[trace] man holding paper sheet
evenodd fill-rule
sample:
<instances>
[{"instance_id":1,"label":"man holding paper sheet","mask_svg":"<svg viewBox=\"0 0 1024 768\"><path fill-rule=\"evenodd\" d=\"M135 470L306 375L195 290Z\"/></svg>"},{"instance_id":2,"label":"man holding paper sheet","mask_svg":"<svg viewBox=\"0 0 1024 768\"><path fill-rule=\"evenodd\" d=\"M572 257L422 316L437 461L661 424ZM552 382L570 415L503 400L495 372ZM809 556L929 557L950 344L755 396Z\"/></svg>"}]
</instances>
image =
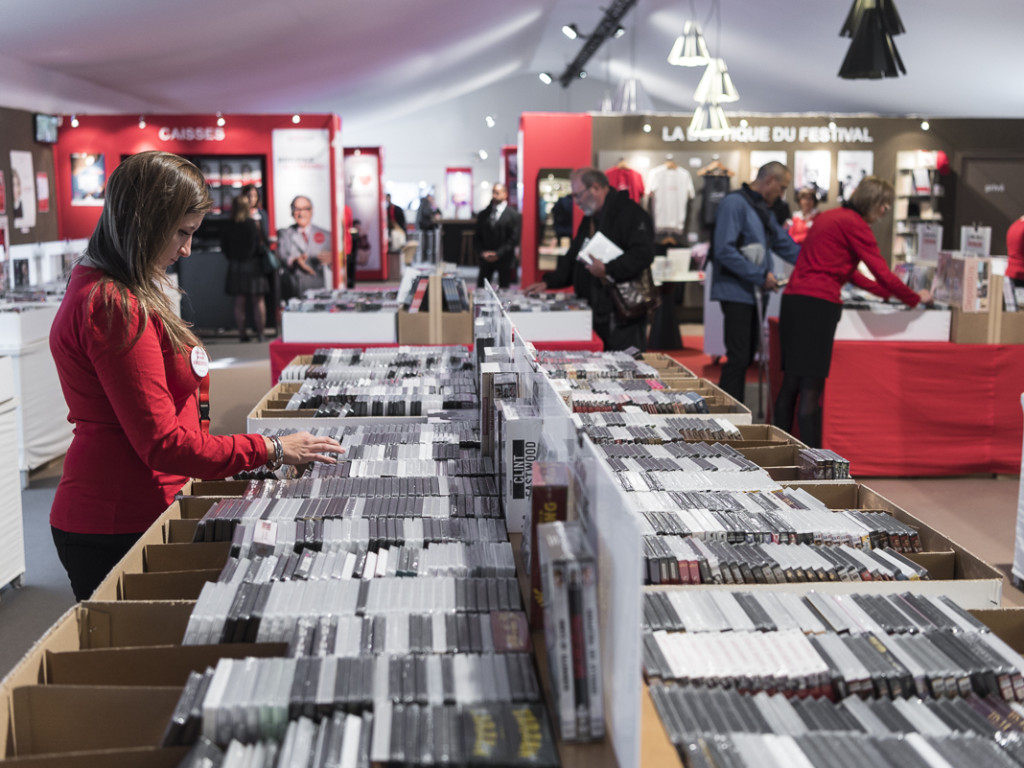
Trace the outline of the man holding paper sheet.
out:
<instances>
[{"instance_id":1,"label":"man holding paper sheet","mask_svg":"<svg viewBox=\"0 0 1024 768\"><path fill-rule=\"evenodd\" d=\"M772 206L785 192L791 182L791 173L784 164L774 161L760 167L756 179L724 197L717 210L712 249L713 277L711 299L720 302L723 315L726 361L722 367L719 387L742 403L744 399L746 372L757 352L762 331L757 303L761 292L773 292L779 285L773 272L773 254L795 265L800 248L771 213Z\"/></svg>"},{"instance_id":2,"label":"man holding paper sheet","mask_svg":"<svg viewBox=\"0 0 1024 768\"><path fill-rule=\"evenodd\" d=\"M617 315L608 283L633 280L652 264L654 253L653 228L650 216L624 192L612 189L605 174L599 170L587 167L575 170L570 178L573 199L583 212L584 217L566 254L560 256L555 270L542 274L542 281L527 287L527 293L573 286L576 295L587 300L592 309L594 330L602 340L606 350L623 350L633 346L642 351L646 348L646 317L625 319Z\"/></svg>"}]
</instances>

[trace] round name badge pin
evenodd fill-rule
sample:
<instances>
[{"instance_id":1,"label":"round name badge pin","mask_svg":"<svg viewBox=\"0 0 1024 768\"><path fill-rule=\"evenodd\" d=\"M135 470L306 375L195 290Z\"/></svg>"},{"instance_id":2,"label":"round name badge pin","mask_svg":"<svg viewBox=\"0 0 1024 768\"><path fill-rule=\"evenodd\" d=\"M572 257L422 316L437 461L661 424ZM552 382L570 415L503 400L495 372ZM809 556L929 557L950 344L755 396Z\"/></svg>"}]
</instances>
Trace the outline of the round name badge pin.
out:
<instances>
[{"instance_id":1,"label":"round name badge pin","mask_svg":"<svg viewBox=\"0 0 1024 768\"><path fill-rule=\"evenodd\" d=\"M204 348L197 346L192 349L190 357L191 366L195 374L200 378L205 378L209 372L210 366L210 361L206 351Z\"/></svg>"},{"instance_id":2,"label":"round name badge pin","mask_svg":"<svg viewBox=\"0 0 1024 768\"><path fill-rule=\"evenodd\" d=\"M323 245L326 241L326 235L321 232L315 232L313 238L314 242L318 245Z\"/></svg>"}]
</instances>

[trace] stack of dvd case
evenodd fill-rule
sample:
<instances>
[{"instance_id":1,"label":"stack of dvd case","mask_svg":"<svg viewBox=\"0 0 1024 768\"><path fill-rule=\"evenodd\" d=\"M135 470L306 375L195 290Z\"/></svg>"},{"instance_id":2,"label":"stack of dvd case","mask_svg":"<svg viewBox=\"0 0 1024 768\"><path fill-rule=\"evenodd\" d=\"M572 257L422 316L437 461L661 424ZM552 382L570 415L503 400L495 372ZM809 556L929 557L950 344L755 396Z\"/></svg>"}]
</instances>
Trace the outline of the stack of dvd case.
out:
<instances>
[{"instance_id":1,"label":"stack of dvd case","mask_svg":"<svg viewBox=\"0 0 1024 768\"><path fill-rule=\"evenodd\" d=\"M460 346L416 347L403 346L399 347L339 348L319 348L315 350L310 363L293 363L283 368L280 381L299 381L309 378L321 379L330 376L342 378L355 376L377 380L395 380L424 375L446 375L454 372L472 370L473 358L467 347Z\"/></svg>"},{"instance_id":2,"label":"stack of dvd case","mask_svg":"<svg viewBox=\"0 0 1024 768\"><path fill-rule=\"evenodd\" d=\"M286 310L294 312L397 312L400 305L397 296L397 291L378 291L337 289L307 292L305 296L290 299Z\"/></svg>"},{"instance_id":3,"label":"stack of dvd case","mask_svg":"<svg viewBox=\"0 0 1024 768\"><path fill-rule=\"evenodd\" d=\"M544 629L550 682L561 738L567 741L587 741L601 739L604 734L603 690L598 628L596 562L578 522L552 522L537 527L538 553L543 591Z\"/></svg>"},{"instance_id":4,"label":"stack of dvd case","mask_svg":"<svg viewBox=\"0 0 1024 768\"><path fill-rule=\"evenodd\" d=\"M893 741L937 740L959 757L953 762L925 762L920 764L960 765L965 743L984 765L1016 765L1024 752L1024 658L947 596L927 597L907 593L888 595L840 595L772 593L713 593L672 590L646 593L645 600L645 669L653 702L671 740L688 763L712 741L728 752L746 744L770 745L780 738L796 740L789 747L813 765L832 765L813 738L846 738L846 747L860 739L869 754ZM740 765L764 765L747 757Z\"/></svg>"},{"instance_id":5,"label":"stack of dvd case","mask_svg":"<svg viewBox=\"0 0 1024 768\"><path fill-rule=\"evenodd\" d=\"M217 581L205 584L188 622L183 644L284 643L283 657L227 659L189 681L166 733L165 744L194 745L194 756L216 752L266 764L327 765L383 763L477 765L557 765L555 742L539 682L508 534L498 501L493 461L481 455L477 419L418 424L402 423L316 429L337 438L347 450L336 465L315 465L304 477L249 480L243 497L217 500L196 525L195 540L232 542L231 554ZM283 754L307 755L310 744L320 761L280 763Z\"/></svg>"}]
</instances>

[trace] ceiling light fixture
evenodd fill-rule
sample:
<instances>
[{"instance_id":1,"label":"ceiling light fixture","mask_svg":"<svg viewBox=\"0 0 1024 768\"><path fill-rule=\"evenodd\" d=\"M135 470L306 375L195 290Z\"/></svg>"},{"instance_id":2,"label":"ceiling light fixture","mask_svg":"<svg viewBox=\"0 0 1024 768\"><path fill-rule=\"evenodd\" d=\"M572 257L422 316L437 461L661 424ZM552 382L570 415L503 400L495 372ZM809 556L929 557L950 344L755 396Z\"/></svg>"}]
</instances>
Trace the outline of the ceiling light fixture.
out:
<instances>
[{"instance_id":1,"label":"ceiling light fixture","mask_svg":"<svg viewBox=\"0 0 1024 768\"><path fill-rule=\"evenodd\" d=\"M683 32L676 40L667 59L670 64L677 66L692 67L709 64L710 56L700 25L695 21L686 21Z\"/></svg>"},{"instance_id":2,"label":"ceiling light fixture","mask_svg":"<svg viewBox=\"0 0 1024 768\"><path fill-rule=\"evenodd\" d=\"M652 131L652 125L649 123L644 123L642 127L643 132L646 133L651 133Z\"/></svg>"},{"instance_id":3,"label":"ceiling light fixture","mask_svg":"<svg viewBox=\"0 0 1024 768\"><path fill-rule=\"evenodd\" d=\"M227 123L225 119L220 111L216 112L216 122L217 126L222 127Z\"/></svg>"},{"instance_id":4,"label":"ceiling light fixture","mask_svg":"<svg viewBox=\"0 0 1024 768\"><path fill-rule=\"evenodd\" d=\"M841 37L851 37L851 43L838 74L843 79L879 79L885 77L896 77L901 73L906 75L906 69L893 41L893 36L902 34L905 30L893 0L855 0L839 33Z\"/></svg>"},{"instance_id":5,"label":"ceiling light fixture","mask_svg":"<svg viewBox=\"0 0 1024 768\"><path fill-rule=\"evenodd\" d=\"M619 25L614 31L612 36L616 39L620 38L624 35L626 31L623 26Z\"/></svg>"},{"instance_id":6,"label":"ceiling light fixture","mask_svg":"<svg viewBox=\"0 0 1024 768\"><path fill-rule=\"evenodd\" d=\"M739 101L739 96L729 74L724 60L720 58L711 58L694 94L694 100L701 104L711 102L718 103Z\"/></svg>"},{"instance_id":7,"label":"ceiling light fixture","mask_svg":"<svg viewBox=\"0 0 1024 768\"><path fill-rule=\"evenodd\" d=\"M542 83L549 85L553 82L554 78L550 73L546 72L541 72L538 76Z\"/></svg>"},{"instance_id":8,"label":"ceiling light fixture","mask_svg":"<svg viewBox=\"0 0 1024 768\"><path fill-rule=\"evenodd\" d=\"M72 114L70 121L70 126L73 128L77 128L79 125L79 121L76 114Z\"/></svg>"},{"instance_id":9,"label":"ceiling light fixture","mask_svg":"<svg viewBox=\"0 0 1024 768\"><path fill-rule=\"evenodd\" d=\"M726 138L732 130L721 106L716 103L702 103L697 106L689 127L689 133L695 137L706 138Z\"/></svg>"},{"instance_id":10,"label":"ceiling light fixture","mask_svg":"<svg viewBox=\"0 0 1024 768\"><path fill-rule=\"evenodd\" d=\"M921 125L920 123L921 130L926 131L930 130L930 125L929 121L925 120L922 120Z\"/></svg>"},{"instance_id":11,"label":"ceiling light fixture","mask_svg":"<svg viewBox=\"0 0 1024 768\"><path fill-rule=\"evenodd\" d=\"M636 4L637 0L613 0L605 10L605 13L598 25L589 35L580 35L585 41L577 56L567 66L558 79L562 87L567 87L578 79L586 64L608 38L613 36L625 14Z\"/></svg>"},{"instance_id":12,"label":"ceiling light fixture","mask_svg":"<svg viewBox=\"0 0 1024 768\"><path fill-rule=\"evenodd\" d=\"M138 127L143 130L146 126L146 121L144 116L140 115L138 122Z\"/></svg>"},{"instance_id":13,"label":"ceiling light fixture","mask_svg":"<svg viewBox=\"0 0 1024 768\"><path fill-rule=\"evenodd\" d=\"M299 114L294 114L291 119L292 124L298 124L301 122L301 118Z\"/></svg>"},{"instance_id":14,"label":"ceiling light fixture","mask_svg":"<svg viewBox=\"0 0 1024 768\"><path fill-rule=\"evenodd\" d=\"M481 160L485 160L488 159L488 154L485 149L480 149L477 154Z\"/></svg>"},{"instance_id":15,"label":"ceiling light fixture","mask_svg":"<svg viewBox=\"0 0 1024 768\"><path fill-rule=\"evenodd\" d=\"M580 37L578 29L575 23L567 24L562 26L561 30L564 35L571 40L574 40Z\"/></svg>"},{"instance_id":16,"label":"ceiling light fixture","mask_svg":"<svg viewBox=\"0 0 1024 768\"><path fill-rule=\"evenodd\" d=\"M691 137L701 139L712 139L725 138L731 133L731 128L720 103L736 101L739 97L722 58L710 58L707 67L693 96L698 103L687 132ZM720 0L714 0L713 9L716 21L716 46L719 53L721 48L721 13Z\"/></svg>"},{"instance_id":17,"label":"ceiling light fixture","mask_svg":"<svg viewBox=\"0 0 1024 768\"><path fill-rule=\"evenodd\" d=\"M493 128L496 123L494 117L490 115L486 115L484 119L486 124L488 128Z\"/></svg>"}]
</instances>

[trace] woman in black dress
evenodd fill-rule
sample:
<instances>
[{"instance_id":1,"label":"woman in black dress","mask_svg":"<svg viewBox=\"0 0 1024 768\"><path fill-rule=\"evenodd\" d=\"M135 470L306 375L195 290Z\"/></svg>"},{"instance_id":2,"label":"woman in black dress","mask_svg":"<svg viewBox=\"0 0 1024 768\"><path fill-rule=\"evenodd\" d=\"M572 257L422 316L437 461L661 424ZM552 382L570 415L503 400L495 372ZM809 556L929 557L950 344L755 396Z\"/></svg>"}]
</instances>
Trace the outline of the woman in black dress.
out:
<instances>
[{"instance_id":1,"label":"woman in black dress","mask_svg":"<svg viewBox=\"0 0 1024 768\"><path fill-rule=\"evenodd\" d=\"M249 341L246 325L246 298L251 301L257 340L263 341L266 318L265 295L269 289L267 270L261 247L261 236L259 225L250 217L250 204L248 196L240 195L233 200L231 221L224 228L221 239L221 249L229 261L224 292L235 297L234 312L241 342Z\"/></svg>"}]
</instances>

